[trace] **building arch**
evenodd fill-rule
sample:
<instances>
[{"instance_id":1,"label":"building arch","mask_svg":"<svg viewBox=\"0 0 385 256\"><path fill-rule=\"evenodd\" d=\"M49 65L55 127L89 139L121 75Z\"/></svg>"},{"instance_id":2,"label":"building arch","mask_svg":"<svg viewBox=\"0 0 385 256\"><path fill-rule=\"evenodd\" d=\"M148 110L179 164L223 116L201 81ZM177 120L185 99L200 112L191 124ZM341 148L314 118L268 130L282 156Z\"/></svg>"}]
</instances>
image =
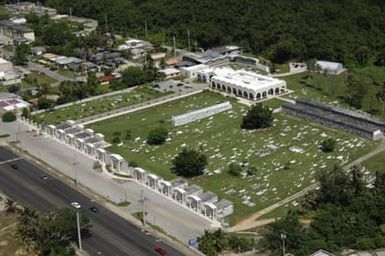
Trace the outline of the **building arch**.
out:
<instances>
[{"instance_id":1,"label":"building arch","mask_svg":"<svg viewBox=\"0 0 385 256\"><path fill-rule=\"evenodd\" d=\"M226 91L226 86L224 85L222 85L222 90L225 91Z\"/></svg>"},{"instance_id":2,"label":"building arch","mask_svg":"<svg viewBox=\"0 0 385 256\"><path fill-rule=\"evenodd\" d=\"M237 92L236 88L232 88L233 94L235 94L236 96Z\"/></svg>"},{"instance_id":3,"label":"building arch","mask_svg":"<svg viewBox=\"0 0 385 256\"><path fill-rule=\"evenodd\" d=\"M199 73L197 76L198 81L204 80L202 78L202 77L201 73L200 75Z\"/></svg>"},{"instance_id":4,"label":"building arch","mask_svg":"<svg viewBox=\"0 0 385 256\"><path fill-rule=\"evenodd\" d=\"M249 93L249 98L250 100L254 100L254 95L251 93Z\"/></svg>"},{"instance_id":5,"label":"building arch","mask_svg":"<svg viewBox=\"0 0 385 256\"><path fill-rule=\"evenodd\" d=\"M241 96L242 96L242 92L239 88L238 90L238 95Z\"/></svg>"},{"instance_id":6,"label":"building arch","mask_svg":"<svg viewBox=\"0 0 385 256\"><path fill-rule=\"evenodd\" d=\"M220 90L221 88L221 86L218 82L217 84L217 89Z\"/></svg>"},{"instance_id":7,"label":"building arch","mask_svg":"<svg viewBox=\"0 0 385 256\"><path fill-rule=\"evenodd\" d=\"M230 86L228 86L227 89L227 93L230 93L231 95L231 90L232 90Z\"/></svg>"},{"instance_id":8,"label":"building arch","mask_svg":"<svg viewBox=\"0 0 385 256\"><path fill-rule=\"evenodd\" d=\"M267 92L265 90L262 94L262 98L266 98L267 96Z\"/></svg>"},{"instance_id":9,"label":"building arch","mask_svg":"<svg viewBox=\"0 0 385 256\"><path fill-rule=\"evenodd\" d=\"M270 90L269 88L268 95L274 95L274 89L271 88Z\"/></svg>"},{"instance_id":10,"label":"building arch","mask_svg":"<svg viewBox=\"0 0 385 256\"><path fill-rule=\"evenodd\" d=\"M243 97L248 98L248 92L244 91L243 93Z\"/></svg>"},{"instance_id":11,"label":"building arch","mask_svg":"<svg viewBox=\"0 0 385 256\"><path fill-rule=\"evenodd\" d=\"M275 91L275 95L278 95L280 93L280 89L278 88L276 88Z\"/></svg>"},{"instance_id":12,"label":"building arch","mask_svg":"<svg viewBox=\"0 0 385 256\"><path fill-rule=\"evenodd\" d=\"M211 85L212 88L215 88L216 87L216 83L214 82L212 82Z\"/></svg>"},{"instance_id":13,"label":"building arch","mask_svg":"<svg viewBox=\"0 0 385 256\"><path fill-rule=\"evenodd\" d=\"M261 94L259 93L256 94L256 99L259 100L261 99Z\"/></svg>"}]
</instances>

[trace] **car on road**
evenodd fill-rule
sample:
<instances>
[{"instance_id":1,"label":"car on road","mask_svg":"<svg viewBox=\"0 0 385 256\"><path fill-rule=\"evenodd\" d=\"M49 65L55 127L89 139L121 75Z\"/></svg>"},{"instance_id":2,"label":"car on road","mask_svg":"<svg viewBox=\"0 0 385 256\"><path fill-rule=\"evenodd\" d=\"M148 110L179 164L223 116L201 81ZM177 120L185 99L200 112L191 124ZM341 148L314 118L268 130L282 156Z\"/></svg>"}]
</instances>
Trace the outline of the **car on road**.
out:
<instances>
[{"instance_id":1,"label":"car on road","mask_svg":"<svg viewBox=\"0 0 385 256\"><path fill-rule=\"evenodd\" d=\"M93 206L89 208L92 212L97 213L99 212L99 209L97 207Z\"/></svg>"},{"instance_id":2,"label":"car on road","mask_svg":"<svg viewBox=\"0 0 385 256\"><path fill-rule=\"evenodd\" d=\"M77 209L80 209L81 207L80 203L76 202L71 202L71 206Z\"/></svg>"},{"instance_id":3,"label":"car on road","mask_svg":"<svg viewBox=\"0 0 385 256\"><path fill-rule=\"evenodd\" d=\"M42 179L44 181L48 180L48 176L46 175L44 175L39 178Z\"/></svg>"},{"instance_id":4,"label":"car on road","mask_svg":"<svg viewBox=\"0 0 385 256\"><path fill-rule=\"evenodd\" d=\"M18 165L14 164L11 164L11 168L15 169L19 169Z\"/></svg>"},{"instance_id":5,"label":"car on road","mask_svg":"<svg viewBox=\"0 0 385 256\"><path fill-rule=\"evenodd\" d=\"M165 249L159 246L156 246L155 249L156 252L162 255L165 255L167 252Z\"/></svg>"}]
</instances>

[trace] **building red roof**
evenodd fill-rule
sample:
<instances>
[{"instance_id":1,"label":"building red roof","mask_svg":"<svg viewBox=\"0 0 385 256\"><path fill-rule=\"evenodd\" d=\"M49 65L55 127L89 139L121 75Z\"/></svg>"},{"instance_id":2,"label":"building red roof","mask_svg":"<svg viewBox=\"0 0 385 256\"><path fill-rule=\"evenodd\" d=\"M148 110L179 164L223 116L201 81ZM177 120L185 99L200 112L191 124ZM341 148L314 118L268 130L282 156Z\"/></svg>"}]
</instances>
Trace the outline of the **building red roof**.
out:
<instances>
[{"instance_id":1,"label":"building red roof","mask_svg":"<svg viewBox=\"0 0 385 256\"><path fill-rule=\"evenodd\" d=\"M110 75L104 75L106 76L102 76L98 78L97 77L97 81L100 83L109 82L116 79L114 76Z\"/></svg>"}]
</instances>

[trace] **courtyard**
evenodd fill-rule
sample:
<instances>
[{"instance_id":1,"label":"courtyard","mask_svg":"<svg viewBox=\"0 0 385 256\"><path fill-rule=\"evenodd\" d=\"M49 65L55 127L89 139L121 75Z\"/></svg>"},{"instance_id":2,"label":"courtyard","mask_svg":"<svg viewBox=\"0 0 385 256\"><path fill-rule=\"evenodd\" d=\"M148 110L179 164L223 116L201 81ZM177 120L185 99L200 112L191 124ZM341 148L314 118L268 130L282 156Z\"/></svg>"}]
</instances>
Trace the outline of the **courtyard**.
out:
<instances>
[{"instance_id":1,"label":"courtyard","mask_svg":"<svg viewBox=\"0 0 385 256\"><path fill-rule=\"evenodd\" d=\"M106 135L106 140L110 142L116 137L120 137L123 143L109 147L108 151L122 155L130 163L134 163L143 168L167 179L174 179L175 175L170 172L171 160L185 147L203 151L209 161L204 175L189 180L189 184L197 184L207 191L211 191L233 202L235 211L229 218L230 225L254 212L260 210L297 192L316 181L318 170L326 168L330 168L335 164L345 164L374 149L378 144L357 136L323 127L304 120L296 119L280 113L275 114L275 119L272 127L264 130L250 131L240 130L241 117L247 112L247 107L240 104L234 99L212 92L205 91L199 94L136 112L90 125L91 128ZM231 110L183 126L173 127L171 123L172 116L215 104L224 101L230 101L233 107ZM163 127L169 129L169 137L166 143L160 146L151 146L146 143L146 138L149 131L157 127ZM233 177L227 173L228 165L233 162L245 166L252 166L257 168L257 174L250 176L245 174L240 177ZM337 141L336 150L332 153L324 153L320 151L319 144L328 137L334 137ZM293 206L297 206L298 202L292 202Z\"/></svg>"}]
</instances>

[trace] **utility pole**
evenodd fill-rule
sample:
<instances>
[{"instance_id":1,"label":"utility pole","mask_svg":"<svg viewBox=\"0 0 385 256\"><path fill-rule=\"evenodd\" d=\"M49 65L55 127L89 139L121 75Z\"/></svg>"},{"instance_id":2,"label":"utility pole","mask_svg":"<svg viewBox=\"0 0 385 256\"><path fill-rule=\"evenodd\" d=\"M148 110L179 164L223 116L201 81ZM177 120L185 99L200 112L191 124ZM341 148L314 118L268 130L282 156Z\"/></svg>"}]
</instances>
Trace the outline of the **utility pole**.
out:
<instances>
[{"instance_id":1,"label":"utility pole","mask_svg":"<svg viewBox=\"0 0 385 256\"><path fill-rule=\"evenodd\" d=\"M174 34L173 39L173 45L174 57L176 57L176 39Z\"/></svg>"},{"instance_id":2,"label":"utility pole","mask_svg":"<svg viewBox=\"0 0 385 256\"><path fill-rule=\"evenodd\" d=\"M286 254L285 249L285 240L287 237L286 233L284 232L282 232L280 236L281 236L282 242L282 252L283 256L287 255Z\"/></svg>"},{"instance_id":3,"label":"utility pole","mask_svg":"<svg viewBox=\"0 0 385 256\"><path fill-rule=\"evenodd\" d=\"M190 35L190 31L188 28L187 32L188 38L188 48L190 52L191 50L191 44Z\"/></svg>"},{"instance_id":4,"label":"utility pole","mask_svg":"<svg viewBox=\"0 0 385 256\"><path fill-rule=\"evenodd\" d=\"M74 181L76 187L77 185L77 173L76 168L77 162L76 155L74 152L74 164L73 162L74 168Z\"/></svg>"},{"instance_id":5,"label":"utility pole","mask_svg":"<svg viewBox=\"0 0 385 256\"><path fill-rule=\"evenodd\" d=\"M72 7L69 8L70 18L70 25L72 25Z\"/></svg>"},{"instance_id":6,"label":"utility pole","mask_svg":"<svg viewBox=\"0 0 385 256\"><path fill-rule=\"evenodd\" d=\"M108 22L107 15L105 15L104 19L105 17L105 33L107 33L108 26Z\"/></svg>"},{"instance_id":7,"label":"utility pole","mask_svg":"<svg viewBox=\"0 0 385 256\"><path fill-rule=\"evenodd\" d=\"M76 210L77 223L77 227L78 239L79 250L82 251L81 235L80 228L80 221L79 212L80 211Z\"/></svg>"},{"instance_id":8,"label":"utility pole","mask_svg":"<svg viewBox=\"0 0 385 256\"><path fill-rule=\"evenodd\" d=\"M148 38L148 33L147 20L145 20L145 37Z\"/></svg>"},{"instance_id":9,"label":"utility pole","mask_svg":"<svg viewBox=\"0 0 385 256\"><path fill-rule=\"evenodd\" d=\"M145 208L145 200L147 200L144 195L144 190L141 190L141 199L138 201L141 203L142 209L142 217L143 225L145 228L146 224L146 220L145 215L146 215Z\"/></svg>"}]
</instances>

